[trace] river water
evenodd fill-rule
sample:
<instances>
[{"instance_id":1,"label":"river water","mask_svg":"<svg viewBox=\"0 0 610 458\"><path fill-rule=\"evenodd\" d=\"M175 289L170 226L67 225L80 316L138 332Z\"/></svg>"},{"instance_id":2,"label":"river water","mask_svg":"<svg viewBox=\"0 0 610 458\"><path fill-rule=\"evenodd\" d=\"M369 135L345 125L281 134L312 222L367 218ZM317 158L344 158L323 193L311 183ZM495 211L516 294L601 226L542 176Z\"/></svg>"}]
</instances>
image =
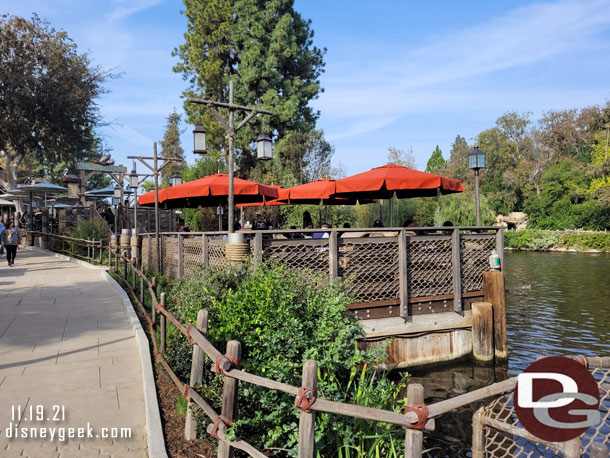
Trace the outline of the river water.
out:
<instances>
[{"instance_id":1,"label":"river water","mask_svg":"<svg viewBox=\"0 0 610 458\"><path fill-rule=\"evenodd\" d=\"M502 367L479 367L469 362L412 373L411 381L424 384L427 403L439 401L476 389L517 374L541 356L568 355L610 356L610 254L507 252L505 256L505 281L507 292L507 328L509 351L509 365ZM472 429L471 421L475 408L470 405L436 420L436 432L427 435L426 447L431 448L430 456L465 457L470 455Z\"/></svg>"}]
</instances>

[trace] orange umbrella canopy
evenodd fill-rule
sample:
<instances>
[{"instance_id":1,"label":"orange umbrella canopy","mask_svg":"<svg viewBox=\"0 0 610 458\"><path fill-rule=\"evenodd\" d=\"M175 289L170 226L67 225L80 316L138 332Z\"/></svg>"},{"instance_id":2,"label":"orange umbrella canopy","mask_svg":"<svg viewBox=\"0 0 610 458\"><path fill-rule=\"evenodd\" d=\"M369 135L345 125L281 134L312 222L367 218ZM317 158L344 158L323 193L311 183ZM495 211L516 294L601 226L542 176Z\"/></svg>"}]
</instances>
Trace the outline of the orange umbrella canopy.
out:
<instances>
[{"instance_id":1,"label":"orange umbrella canopy","mask_svg":"<svg viewBox=\"0 0 610 458\"><path fill-rule=\"evenodd\" d=\"M390 198L396 193L397 198L424 197L436 196L438 192L445 194L463 192L462 184L457 180L430 173L423 172L392 164L389 164L336 181L336 197L350 197L377 198L381 199Z\"/></svg>"},{"instance_id":2,"label":"orange umbrella canopy","mask_svg":"<svg viewBox=\"0 0 610 458\"><path fill-rule=\"evenodd\" d=\"M270 187L277 189L278 193L278 198L274 200L266 200L262 202L246 203L237 204L236 206L241 208L242 207L277 206L284 205L288 205L288 194L289 196L288 190L276 185L267 185Z\"/></svg>"},{"instance_id":3,"label":"orange umbrella canopy","mask_svg":"<svg viewBox=\"0 0 610 458\"><path fill-rule=\"evenodd\" d=\"M356 205L358 196L349 198L336 196L336 186L337 180L331 179L321 179L312 182L297 186L288 189L288 202L291 204L318 204L321 202L326 205ZM361 203L370 203L369 201L365 202L361 200Z\"/></svg>"},{"instance_id":4,"label":"orange umbrella canopy","mask_svg":"<svg viewBox=\"0 0 610 458\"><path fill-rule=\"evenodd\" d=\"M166 208L201 207L208 207L226 204L228 200L229 188L228 174L215 174L168 188L159 191L159 201ZM262 202L278 198L278 190L272 187L234 177L234 188L235 204L242 203ZM154 191L143 195L138 200L139 204L145 206L154 204Z\"/></svg>"}]
</instances>

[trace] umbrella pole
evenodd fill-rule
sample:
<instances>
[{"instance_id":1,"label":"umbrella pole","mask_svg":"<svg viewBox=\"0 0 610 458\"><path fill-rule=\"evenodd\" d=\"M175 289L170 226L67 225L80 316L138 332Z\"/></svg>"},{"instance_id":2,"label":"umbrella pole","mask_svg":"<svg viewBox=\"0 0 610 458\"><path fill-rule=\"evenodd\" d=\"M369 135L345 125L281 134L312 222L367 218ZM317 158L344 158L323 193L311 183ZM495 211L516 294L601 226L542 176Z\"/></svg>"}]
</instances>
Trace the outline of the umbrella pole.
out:
<instances>
[{"instance_id":1,"label":"umbrella pole","mask_svg":"<svg viewBox=\"0 0 610 458\"><path fill-rule=\"evenodd\" d=\"M393 196L392 196L389 201L389 222L390 227L394 227L393 221Z\"/></svg>"},{"instance_id":2,"label":"umbrella pole","mask_svg":"<svg viewBox=\"0 0 610 458\"><path fill-rule=\"evenodd\" d=\"M320 200L319 207L319 217L318 226L321 226L322 218L322 200Z\"/></svg>"},{"instance_id":3,"label":"umbrella pole","mask_svg":"<svg viewBox=\"0 0 610 458\"><path fill-rule=\"evenodd\" d=\"M379 219L382 224L383 224L383 199L380 199L379 202L379 211L380 211L379 215Z\"/></svg>"}]
</instances>

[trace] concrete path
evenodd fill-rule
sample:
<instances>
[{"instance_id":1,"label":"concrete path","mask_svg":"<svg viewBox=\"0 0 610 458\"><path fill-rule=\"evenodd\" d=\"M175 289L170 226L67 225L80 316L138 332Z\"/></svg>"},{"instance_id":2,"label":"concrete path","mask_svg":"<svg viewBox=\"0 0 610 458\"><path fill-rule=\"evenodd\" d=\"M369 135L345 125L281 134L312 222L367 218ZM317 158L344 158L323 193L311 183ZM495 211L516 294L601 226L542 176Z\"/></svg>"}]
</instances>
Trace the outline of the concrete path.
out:
<instances>
[{"instance_id":1,"label":"concrete path","mask_svg":"<svg viewBox=\"0 0 610 458\"><path fill-rule=\"evenodd\" d=\"M146 422L140 358L134 335L119 295L97 270L35 251L19 250L14 267L8 267L5 258L0 259L0 457L7 458L16 456L54 458L59 457L116 457L127 458L147 456ZM37 434L36 438L15 437L15 427L20 434ZM120 428L129 428L132 437L124 438L128 430Z\"/></svg>"}]
</instances>

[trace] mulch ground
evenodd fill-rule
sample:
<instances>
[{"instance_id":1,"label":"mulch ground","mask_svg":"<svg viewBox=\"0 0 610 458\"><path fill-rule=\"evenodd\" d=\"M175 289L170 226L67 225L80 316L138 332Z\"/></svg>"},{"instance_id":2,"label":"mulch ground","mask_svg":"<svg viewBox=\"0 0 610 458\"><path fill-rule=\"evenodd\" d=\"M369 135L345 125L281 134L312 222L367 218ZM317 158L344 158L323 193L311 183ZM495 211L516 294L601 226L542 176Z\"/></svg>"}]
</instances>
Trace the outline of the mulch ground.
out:
<instances>
[{"instance_id":1,"label":"mulch ground","mask_svg":"<svg viewBox=\"0 0 610 458\"><path fill-rule=\"evenodd\" d=\"M156 361L153 367L165 441L167 451L169 458L192 458L196 457L207 458L212 458L216 456L215 448L216 448L215 442L205 439L201 440L199 439L188 441L184 438L185 417L178 413L176 408L177 400L180 394L176 386L165 371ZM134 308L148 339L151 356L154 362L152 342L147 323L146 318L142 316L141 312L137 306Z\"/></svg>"}]
</instances>

